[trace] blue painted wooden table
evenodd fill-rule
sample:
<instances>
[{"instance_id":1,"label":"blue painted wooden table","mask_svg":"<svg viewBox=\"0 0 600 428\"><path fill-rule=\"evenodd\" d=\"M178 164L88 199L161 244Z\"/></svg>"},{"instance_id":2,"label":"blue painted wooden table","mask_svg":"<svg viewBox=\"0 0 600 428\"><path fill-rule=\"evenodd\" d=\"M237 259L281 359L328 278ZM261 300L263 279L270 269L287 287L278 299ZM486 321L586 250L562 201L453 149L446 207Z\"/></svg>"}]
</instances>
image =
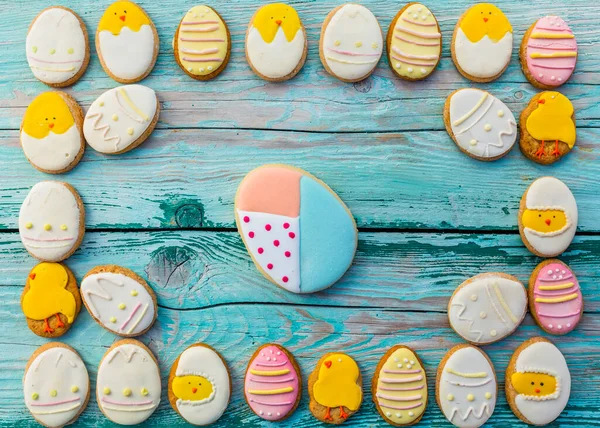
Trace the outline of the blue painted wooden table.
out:
<instances>
[{"instance_id":1,"label":"blue painted wooden table","mask_svg":"<svg viewBox=\"0 0 600 428\"><path fill-rule=\"evenodd\" d=\"M425 82L406 83L393 76L384 57L372 77L356 85L338 82L323 70L318 53L320 25L327 14L340 0L292 0L307 28L310 49L305 67L295 79L283 84L266 83L255 76L244 59L244 35L248 21L261 2L257 0L215 0L211 3L223 16L232 32L233 50L228 68L213 82L196 82L185 75L175 63L170 42L181 16L195 3L173 0L139 1L155 22L160 36L160 53L154 72L142 82L156 90L163 109L156 131L144 145L125 155L106 157L88 148L80 165L66 175L52 178L30 167L19 146L18 130L25 108L36 95L48 88L32 76L25 59L25 37L29 23L42 8L55 4L49 1L0 1L0 41L2 56L0 79L0 352L0 427L37 426L24 405L21 383L24 367L33 350L48 341L29 332L18 302L27 274L36 262L23 248L17 232L18 210L29 188L39 180L59 178L72 184L80 193L87 208L87 232L82 247L66 262L80 280L95 264L121 263L146 277L158 296L158 322L141 339L158 356L164 387L161 405L145 426L185 426L184 422L169 406L165 387L171 363L191 343L206 342L224 354L234 379L231 404L217 426L268 426L250 411L243 398L242 381L248 358L264 342L280 342L295 354L306 380L321 354L339 349L355 357L363 373L365 397L363 406L347 425L384 425L371 400L370 384L377 361L391 345L405 344L418 350L428 372L431 398L421 426L448 425L432 398L436 366L448 348L463 341L447 325L446 306L453 289L469 276L488 271L504 271L525 282L540 259L528 252L519 238L516 215L522 193L537 176L554 175L571 187L580 208L578 235L562 259L574 269L582 285L586 310L581 325L566 337L550 337L565 354L574 380L570 403L554 426L600 426L600 201L598 197L600 120L600 10L594 1L497 0L515 30L515 48L509 69L495 83L476 85L461 77L452 63L448 46L456 20L471 2L459 0L429 0L427 4L439 19L443 35L443 56L437 71ZM357 259L345 277L328 291L306 296L292 295L267 282L254 267L234 227L233 198L238 183L248 170L267 162L289 163L308 170L329 184L351 208L360 229ZM442 110L446 96L455 89L474 86L491 91L518 115L537 91L523 78L516 53L524 32L537 18L547 14L561 14L575 32L581 50L573 79L559 90L572 100L577 112L578 142L571 155L547 168L528 161L517 148L501 160L488 164L461 154L444 130ZM98 326L85 310L62 340L79 351L89 370L94 391L98 362L117 337ZM527 338L544 334L529 315L513 336L484 348L495 365L502 391L506 366L514 349ZM92 61L82 80L67 90L86 109L101 92L118 85L102 71L92 39ZM92 35L109 0L70 0L67 5L80 14ZM386 29L404 2L364 0ZM490 426L504 427L518 425L501 392ZM77 426L111 426L98 409L93 395ZM306 391L299 409L284 425L298 427L320 425L309 412Z\"/></svg>"}]
</instances>

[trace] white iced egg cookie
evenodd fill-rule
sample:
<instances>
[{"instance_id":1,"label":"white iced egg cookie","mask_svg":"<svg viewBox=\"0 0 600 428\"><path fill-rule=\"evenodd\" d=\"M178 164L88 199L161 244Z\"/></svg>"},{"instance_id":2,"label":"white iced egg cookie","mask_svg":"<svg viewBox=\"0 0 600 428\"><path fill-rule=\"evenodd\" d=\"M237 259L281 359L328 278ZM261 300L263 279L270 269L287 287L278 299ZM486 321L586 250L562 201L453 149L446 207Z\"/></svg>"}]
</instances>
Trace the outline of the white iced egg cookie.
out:
<instances>
[{"instance_id":1,"label":"white iced egg cookie","mask_svg":"<svg viewBox=\"0 0 600 428\"><path fill-rule=\"evenodd\" d=\"M85 213L82 201L74 188L65 183L54 181L42 181L33 186L22 204L19 215L19 233L24 246L31 255L40 260L54 262L65 260L78 248L83 238L85 230Z\"/></svg>"},{"instance_id":2,"label":"white iced egg cookie","mask_svg":"<svg viewBox=\"0 0 600 428\"><path fill-rule=\"evenodd\" d=\"M517 126L514 116L508 107L501 101L489 93L478 89L468 88L453 92L447 99L444 113L446 127L450 135L461 151L476 159L487 161L498 159L507 154L515 144L517 137Z\"/></svg>"},{"instance_id":3,"label":"white iced egg cookie","mask_svg":"<svg viewBox=\"0 0 600 428\"><path fill-rule=\"evenodd\" d=\"M497 398L497 382L494 369L488 357L483 351L476 347L468 345L457 345L448 352L438 367L436 382L437 401L443 414L451 423L460 428L476 428L482 426L491 416L494 411Z\"/></svg>"},{"instance_id":4,"label":"white iced egg cookie","mask_svg":"<svg viewBox=\"0 0 600 428\"><path fill-rule=\"evenodd\" d=\"M85 408L88 402L90 389L88 372L82 360L75 350L61 343L53 342L44 345L37 349L27 364L23 381L23 389L26 406L36 420L47 427L60 427L74 422Z\"/></svg>"},{"instance_id":5,"label":"white iced egg cookie","mask_svg":"<svg viewBox=\"0 0 600 428\"><path fill-rule=\"evenodd\" d=\"M60 87L67 86L77 81L85 71L89 62L88 34L84 23L72 10L59 6L54 6L43 10L33 21L29 29L26 40L26 48L28 64L37 79L51 86Z\"/></svg>"},{"instance_id":6,"label":"white iced egg cookie","mask_svg":"<svg viewBox=\"0 0 600 428\"><path fill-rule=\"evenodd\" d=\"M100 409L109 420L122 425L133 425L141 423L148 419L159 405L161 393L161 382L159 368L155 358L149 349L140 342L130 339L126 339L114 343L104 356L99 366L98 371L96 391L97 402Z\"/></svg>"},{"instance_id":7,"label":"white iced egg cookie","mask_svg":"<svg viewBox=\"0 0 600 428\"><path fill-rule=\"evenodd\" d=\"M158 52L158 34L152 21L143 9L135 3L130 1L117 1L108 7L100 20L96 34L96 45L98 56L105 71L115 80L121 83L134 83L143 79L149 74L154 66Z\"/></svg>"},{"instance_id":8,"label":"white iced egg cookie","mask_svg":"<svg viewBox=\"0 0 600 428\"><path fill-rule=\"evenodd\" d=\"M355 82L363 80L373 72L383 52L383 37L378 21L371 11L362 5L348 3L333 10L326 19L321 32L320 47L321 61L328 72L342 81Z\"/></svg>"},{"instance_id":9,"label":"white iced egg cookie","mask_svg":"<svg viewBox=\"0 0 600 428\"><path fill-rule=\"evenodd\" d=\"M473 277L462 283L453 294L448 305L448 316L451 327L464 339L475 344L486 344L498 341L511 334L520 324L526 315L528 302L527 293L522 283L515 277L501 273L484 273Z\"/></svg>"},{"instance_id":10,"label":"white iced egg cookie","mask_svg":"<svg viewBox=\"0 0 600 428\"><path fill-rule=\"evenodd\" d=\"M157 309L156 298L152 290L145 281L131 270L119 266L108 265L96 267L86 275L81 283L81 293L85 306L96 321L106 329L124 337L133 337L145 333L152 325L156 318Z\"/></svg>"},{"instance_id":11,"label":"white iced egg cookie","mask_svg":"<svg viewBox=\"0 0 600 428\"><path fill-rule=\"evenodd\" d=\"M196 344L186 349L179 357L172 366L169 378L169 399L173 409L183 417L190 424L203 426L211 424L217 421L225 411L228 405L230 397L230 377L226 364L220 355L211 348L203 344Z\"/></svg>"},{"instance_id":12,"label":"white iced egg cookie","mask_svg":"<svg viewBox=\"0 0 600 428\"><path fill-rule=\"evenodd\" d=\"M154 91L146 86L136 84L117 87L106 92L96 99L86 113L83 127L85 138L89 145L97 151L106 154L120 154L133 149L142 143L150 134L157 123L160 110L160 105Z\"/></svg>"},{"instance_id":13,"label":"white iced egg cookie","mask_svg":"<svg viewBox=\"0 0 600 428\"><path fill-rule=\"evenodd\" d=\"M268 80L282 81L292 78L302 67L306 58L307 40L304 27L295 9L287 4L277 3L263 6L255 14L250 22L246 37L246 56L250 66L258 75Z\"/></svg>"},{"instance_id":14,"label":"white iced egg cookie","mask_svg":"<svg viewBox=\"0 0 600 428\"><path fill-rule=\"evenodd\" d=\"M451 46L452 57L460 73L465 77L478 82L488 82L494 80L502 74L509 64L513 47L512 27L508 19L500 9L491 3L481 3L473 6L465 12L456 25Z\"/></svg>"}]
</instances>

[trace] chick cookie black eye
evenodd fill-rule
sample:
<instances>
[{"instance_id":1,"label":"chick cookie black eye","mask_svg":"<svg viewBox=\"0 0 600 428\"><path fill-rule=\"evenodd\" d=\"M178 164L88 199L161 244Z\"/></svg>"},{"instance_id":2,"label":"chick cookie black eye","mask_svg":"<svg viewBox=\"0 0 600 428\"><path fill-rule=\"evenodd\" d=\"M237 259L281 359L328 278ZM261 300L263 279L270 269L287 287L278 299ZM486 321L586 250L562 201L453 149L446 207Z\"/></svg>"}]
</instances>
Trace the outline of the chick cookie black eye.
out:
<instances>
[{"instance_id":1,"label":"chick cookie black eye","mask_svg":"<svg viewBox=\"0 0 600 428\"><path fill-rule=\"evenodd\" d=\"M531 385L535 385L535 382L531 382Z\"/></svg>"},{"instance_id":2,"label":"chick cookie black eye","mask_svg":"<svg viewBox=\"0 0 600 428\"><path fill-rule=\"evenodd\" d=\"M543 381L542 383L541 381L540 386L542 386L543 388L544 385Z\"/></svg>"}]
</instances>

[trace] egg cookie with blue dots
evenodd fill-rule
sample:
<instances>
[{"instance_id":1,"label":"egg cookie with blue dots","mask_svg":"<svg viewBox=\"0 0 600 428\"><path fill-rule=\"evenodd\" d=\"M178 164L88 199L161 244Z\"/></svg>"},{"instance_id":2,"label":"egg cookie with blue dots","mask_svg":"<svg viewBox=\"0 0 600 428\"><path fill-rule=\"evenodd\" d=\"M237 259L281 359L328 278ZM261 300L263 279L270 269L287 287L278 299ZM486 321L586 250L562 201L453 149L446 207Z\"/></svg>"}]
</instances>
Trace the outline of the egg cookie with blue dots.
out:
<instances>
[{"instance_id":1,"label":"egg cookie with blue dots","mask_svg":"<svg viewBox=\"0 0 600 428\"><path fill-rule=\"evenodd\" d=\"M90 395L90 385L89 374L83 361L77 352L72 348L60 342L51 342L43 345L34 352L26 365L23 380L23 390L26 407L37 422L46 427L57 428L74 423L85 409L88 403Z\"/></svg>"},{"instance_id":2,"label":"egg cookie with blue dots","mask_svg":"<svg viewBox=\"0 0 600 428\"><path fill-rule=\"evenodd\" d=\"M20 237L25 248L31 255L41 261L58 262L65 260L75 252L82 242L85 232L85 211L83 203L77 191L69 184L57 181L42 181L33 186L27 195L21 207L18 221Z\"/></svg>"},{"instance_id":3,"label":"egg cookie with blue dots","mask_svg":"<svg viewBox=\"0 0 600 428\"><path fill-rule=\"evenodd\" d=\"M110 421L123 425L135 425L146 421L158 407L161 399L161 380L159 366L157 361L151 350L142 343L133 339L124 339L114 343L104 355L99 365L96 383L96 400L101 411Z\"/></svg>"}]
</instances>

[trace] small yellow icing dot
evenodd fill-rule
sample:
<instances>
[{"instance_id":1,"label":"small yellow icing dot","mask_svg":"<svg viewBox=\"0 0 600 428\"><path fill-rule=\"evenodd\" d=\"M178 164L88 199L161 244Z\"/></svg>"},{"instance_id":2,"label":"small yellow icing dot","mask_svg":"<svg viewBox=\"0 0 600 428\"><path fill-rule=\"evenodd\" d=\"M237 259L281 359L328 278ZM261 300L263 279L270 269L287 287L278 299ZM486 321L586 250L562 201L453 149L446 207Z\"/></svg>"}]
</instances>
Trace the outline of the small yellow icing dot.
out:
<instances>
[{"instance_id":1,"label":"small yellow icing dot","mask_svg":"<svg viewBox=\"0 0 600 428\"><path fill-rule=\"evenodd\" d=\"M474 401L475 398L473 394L468 394L467 396L467 400L470 401Z\"/></svg>"},{"instance_id":2,"label":"small yellow icing dot","mask_svg":"<svg viewBox=\"0 0 600 428\"><path fill-rule=\"evenodd\" d=\"M114 121L118 121L118 116L115 114L112 115L112 120Z\"/></svg>"},{"instance_id":3,"label":"small yellow icing dot","mask_svg":"<svg viewBox=\"0 0 600 428\"><path fill-rule=\"evenodd\" d=\"M480 317L481 319L485 319L487 317L487 313L483 311L481 312L480 313Z\"/></svg>"},{"instance_id":4,"label":"small yellow icing dot","mask_svg":"<svg viewBox=\"0 0 600 428\"><path fill-rule=\"evenodd\" d=\"M39 394L37 393L33 393L31 397L33 400L37 400L39 398Z\"/></svg>"},{"instance_id":5,"label":"small yellow icing dot","mask_svg":"<svg viewBox=\"0 0 600 428\"><path fill-rule=\"evenodd\" d=\"M492 395L490 392L486 392L485 394L485 398L487 399L491 399Z\"/></svg>"},{"instance_id":6,"label":"small yellow icing dot","mask_svg":"<svg viewBox=\"0 0 600 428\"><path fill-rule=\"evenodd\" d=\"M44 224L44 228L46 231L50 231L52 228L53 227L49 224Z\"/></svg>"},{"instance_id":7,"label":"small yellow icing dot","mask_svg":"<svg viewBox=\"0 0 600 428\"><path fill-rule=\"evenodd\" d=\"M131 290L130 294L135 297L136 296L138 295L138 291L134 289L132 290Z\"/></svg>"},{"instance_id":8,"label":"small yellow icing dot","mask_svg":"<svg viewBox=\"0 0 600 428\"><path fill-rule=\"evenodd\" d=\"M109 395L111 392L110 388L106 387L103 389L103 393L106 395Z\"/></svg>"},{"instance_id":9,"label":"small yellow icing dot","mask_svg":"<svg viewBox=\"0 0 600 428\"><path fill-rule=\"evenodd\" d=\"M499 110L497 113L498 117L502 117L504 116L504 112L503 110Z\"/></svg>"},{"instance_id":10,"label":"small yellow icing dot","mask_svg":"<svg viewBox=\"0 0 600 428\"><path fill-rule=\"evenodd\" d=\"M341 41L339 40L335 40L334 44L335 46L339 46L341 43Z\"/></svg>"},{"instance_id":11,"label":"small yellow icing dot","mask_svg":"<svg viewBox=\"0 0 600 428\"><path fill-rule=\"evenodd\" d=\"M49 52L51 54L53 54L57 51L55 49L51 49Z\"/></svg>"},{"instance_id":12,"label":"small yellow icing dot","mask_svg":"<svg viewBox=\"0 0 600 428\"><path fill-rule=\"evenodd\" d=\"M36 53L38 49L35 45L34 47L33 45L32 50L35 54Z\"/></svg>"},{"instance_id":13,"label":"small yellow icing dot","mask_svg":"<svg viewBox=\"0 0 600 428\"><path fill-rule=\"evenodd\" d=\"M118 306L118 307L120 310L124 310L126 307L127 306L123 303L120 303Z\"/></svg>"},{"instance_id":14,"label":"small yellow icing dot","mask_svg":"<svg viewBox=\"0 0 600 428\"><path fill-rule=\"evenodd\" d=\"M141 395L143 396L147 396L149 392L148 391L146 388L142 388L141 391Z\"/></svg>"},{"instance_id":15,"label":"small yellow icing dot","mask_svg":"<svg viewBox=\"0 0 600 428\"><path fill-rule=\"evenodd\" d=\"M372 46L373 49L378 49L378 45L377 43L373 43Z\"/></svg>"},{"instance_id":16,"label":"small yellow icing dot","mask_svg":"<svg viewBox=\"0 0 600 428\"><path fill-rule=\"evenodd\" d=\"M471 301L475 301L474 302L478 300L478 298L476 294L473 294L470 298Z\"/></svg>"},{"instance_id":17,"label":"small yellow icing dot","mask_svg":"<svg viewBox=\"0 0 600 428\"><path fill-rule=\"evenodd\" d=\"M355 43L355 46L358 47L362 47L363 43L362 45L362 42L359 41Z\"/></svg>"},{"instance_id":18,"label":"small yellow icing dot","mask_svg":"<svg viewBox=\"0 0 600 428\"><path fill-rule=\"evenodd\" d=\"M116 323L116 321L117 321L115 317L114 316L110 318L110 322L112 323Z\"/></svg>"},{"instance_id":19,"label":"small yellow icing dot","mask_svg":"<svg viewBox=\"0 0 600 428\"><path fill-rule=\"evenodd\" d=\"M74 53L74 49L73 48L69 48L67 52L69 53L67 54L72 54Z\"/></svg>"},{"instance_id":20,"label":"small yellow icing dot","mask_svg":"<svg viewBox=\"0 0 600 428\"><path fill-rule=\"evenodd\" d=\"M493 329L493 330L490 331L490 335L493 337L495 337L497 335L497 331Z\"/></svg>"},{"instance_id":21,"label":"small yellow icing dot","mask_svg":"<svg viewBox=\"0 0 600 428\"><path fill-rule=\"evenodd\" d=\"M53 389L53 390L50 391L50 396L55 397L57 396L57 391Z\"/></svg>"},{"instance_id":22,"label":"small yellow icing dot","mask_svg":"<svg viewBox=\"0 0 600 428\"><path fill-rule=\"evenodd\" d=\"M477 140L475 139L471 139L469 143L473 146L477 144Z\"/></svg>"},{"instance_id":23,"label":"small yellow icing dot","mask_svg":"<svg viewBox=\"0 0 600 428\"><path fill-rule=\"evenodd\" d=\"M123 395L126 396L130 396L132 392L130 388L125 388L123 391Z\"/></svg>"},{"instance_id":24,"label":"small yellow icing dot","mask_svg":"<svg viewBox=\"0 0 600 428\"><path fill-rule=\"evenodd\" d=\"M133 135L134 131L134 129L130 127L127 129L127 133L130 135Z\"/></svg>"},{"instance_id":25,"label":"small yellow icing dot","mask_svg":"<svg viewBox=\"0 0 600 428\"><path fill-rule=\"evenodd\" d=\"M25 225L25 226L27 229L31 229L33 226L34 225L30 222L27 222Z\"/></svg>"},{"instance_id":26,"label":"small yellow icing dot","mask_svg":"<svg viewBox=\"0 0 600 428\"><path fill-rule=\"evenodd\" d=\"M103 107L104 106L104 102L102 100L99 104L100 107Z\"/></svg>"},{"instance_id":27,"label":"small yellow icing dot","mask_svg":"<svg viewBox=\"0 0 600 428\"><path fill-rule=\"evenodd\" d=\"M492 127L490 124L485 124L484 129L487 132L491 131Z\"/></svg>"},{"instance_id":28,"label":"small yellow icing dot","mask_svg":"<svg viewBox=\"0 0 600 428\"><path fill-rule=\"evenodd\" d=\"M454 395L452 394L448 394L447 396L447 400L449 401L453 401L454 399Z\"/></svg>"},{"instance_id":29,"label":"small yellow icing dot","mask_svg":"<svg viewBox=\"0 0 600 428\"><path fill-rule=\"evenodd\" d=\"M79 389L78 386L74 385L71 388L71 392L76 393L80 390Z\"/></svg>"},{"instance_id":30,"label":"small yellow icing dot","mask_svg":"<svg viewBox=\"0 0 600 428\"><path fill-rule=\"evenodd\" d=\"M65 224L63 224L60 226L61 230L66 231L67 229L67 225Z\"/></svg>"}]
</instances>

